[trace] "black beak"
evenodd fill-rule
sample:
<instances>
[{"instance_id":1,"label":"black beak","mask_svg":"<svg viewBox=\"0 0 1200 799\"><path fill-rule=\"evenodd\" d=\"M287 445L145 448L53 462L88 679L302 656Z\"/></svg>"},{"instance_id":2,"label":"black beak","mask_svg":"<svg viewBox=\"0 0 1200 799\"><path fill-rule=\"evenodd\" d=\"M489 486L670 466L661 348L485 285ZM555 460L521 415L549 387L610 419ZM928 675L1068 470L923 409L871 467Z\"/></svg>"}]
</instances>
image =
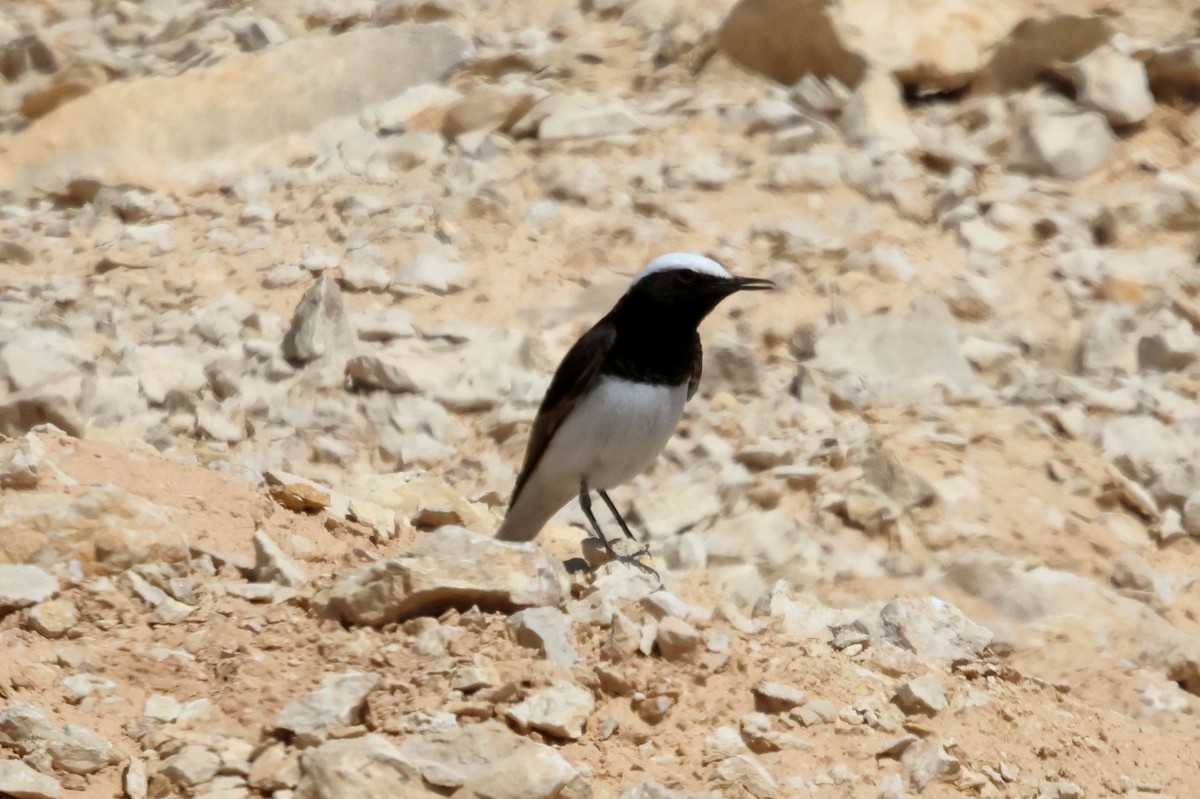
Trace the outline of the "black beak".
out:
<instances>
[{"instance_id":1,"label":"black beak","mask_svg":"<svg viewBox=\"0 0 1200 799\"><path fill-rule=\"evenodd\" d=\"M770 290L776 287L772 281L766 279L758 278L734 276L725 283L731 291L756 290Z\"/></svg>"}]
</instances>

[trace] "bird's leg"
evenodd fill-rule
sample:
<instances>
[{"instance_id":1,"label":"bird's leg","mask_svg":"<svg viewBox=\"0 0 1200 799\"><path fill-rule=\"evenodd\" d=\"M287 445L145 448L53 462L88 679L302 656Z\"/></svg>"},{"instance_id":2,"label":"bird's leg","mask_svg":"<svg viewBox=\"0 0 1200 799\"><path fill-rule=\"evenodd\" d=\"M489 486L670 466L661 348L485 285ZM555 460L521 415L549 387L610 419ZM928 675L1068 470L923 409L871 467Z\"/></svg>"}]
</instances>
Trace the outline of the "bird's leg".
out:
<instances>
[{"instance_id":1,"label":"bird's leg","mask_svg":"<svg viewBox=\"0 0 1200 799\"><path fill-rule=\"evenodd\" d=\"M643 563L638 559L648 553L648 548L644 547L632 556L621 555L615 551L610 542L604 535L591 509L591 502L586 481L581 482L579 501L584 513L592 527L604 545L610 557L615 561L626 563L644 572L654 576L659 582L661 588L661 577L654 569ZM605 492L601 491L599 493L615 516L626 535L636 541Z\"/></svg>"},{"instance_id":2,"label":"bird's leg","mask_svg":"<svg viewBox=\"0 0 1200 799\"><path fill-rule=\"evenodd\" d=\"M632 534L629 528L629 524L625 524L625 519L620 516L620 511L617 510L617 506L608 495L607 491L598 491L600 498L612 513L612 517L616 519L622 531L629 540L637 543L641 543L634 534ZM640 552L633 556L636 558L641 555L646 554L650 551L649 546L643 545Z\"/></svg>"},{"instance_id":3,"label":"bird's leg","mask_svg":"<svg viewBox=\"0 0 1200 799\"><path fill-rule=\"evenodd\" d=\"M600 539L608 552L614 558L618 557L611 544L603 533L592 511L590 496L586 481L581 481L580 488L579 501L582 509L593 530Z\"/></svg>"},{"instance_id":4,"label":"bird's leg","mask_svg":"<svg viewBox=\"0 0 1200 799\"><path fill-rule=\"evenodd\" d=\"M636 538L629 528L613 502L606 492L602 490L596 491L603 500L625 535L629 538L636 541Z\"/></svg>"}]
</instances>

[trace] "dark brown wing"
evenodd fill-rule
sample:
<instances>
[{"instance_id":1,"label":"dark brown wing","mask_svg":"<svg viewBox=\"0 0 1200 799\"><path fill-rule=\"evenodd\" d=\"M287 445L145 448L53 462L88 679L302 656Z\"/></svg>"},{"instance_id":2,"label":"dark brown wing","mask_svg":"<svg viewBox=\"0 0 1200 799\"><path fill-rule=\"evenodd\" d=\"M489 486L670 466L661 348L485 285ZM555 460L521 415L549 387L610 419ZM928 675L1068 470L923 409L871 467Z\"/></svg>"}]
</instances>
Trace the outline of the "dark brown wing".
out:
<instances>
[{"instance_id":1,"label":"dark brown wing","mask_svg":"<svg viewBox=\"0 0 1200 799\"><path fill-rule=\"evenodd\" d=\"M701 341L699 335L697 334L694 341L693 364L688 383L687 399L689 400L694 396L697 391L701 377L703 355Z\"/></svg>"},{"instance_id":2,"label":"dark brown wing","mask_svg":"<svg viewBox=\"0 0 1200 799\"><path fill-rule=\"evenodd\" d=\"M595 382L605 358L611 349L616 338L615 326L606 320L601 320L572 346L557 369L542 401L532 427L523 465L517 479L509 507L515 503L524 485L537 466L552 438L566 417Z\"/></svg>"}]
</instances>

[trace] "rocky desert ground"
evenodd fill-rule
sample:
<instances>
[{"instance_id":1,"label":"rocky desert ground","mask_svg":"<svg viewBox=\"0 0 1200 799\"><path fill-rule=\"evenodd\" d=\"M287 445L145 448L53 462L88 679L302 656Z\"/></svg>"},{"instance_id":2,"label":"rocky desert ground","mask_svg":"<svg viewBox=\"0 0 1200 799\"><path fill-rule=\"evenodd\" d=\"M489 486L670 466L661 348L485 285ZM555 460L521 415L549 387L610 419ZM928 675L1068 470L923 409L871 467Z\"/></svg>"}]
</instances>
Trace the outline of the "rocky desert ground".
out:
<instances>
[{"instance_id":1,"label":"rocky desert ground","mask_svg":"<svg viewBox=\"0 0 1200 799\"><path fill-rule=\"evenodd\" d=\"M1200 17L1187 2L894 0L6 0L0 13L0 794L27 799L66 797L620 799L780 798L1187 799L1200 795L1200 111ZM652 256L671 250L700 251L780 289L728 301L705 324L705 380L655 469L615 492L662 578L602 558L573 503L530 546L493 542L537 404L559 358Z\"/></svg>"}]
</instances>

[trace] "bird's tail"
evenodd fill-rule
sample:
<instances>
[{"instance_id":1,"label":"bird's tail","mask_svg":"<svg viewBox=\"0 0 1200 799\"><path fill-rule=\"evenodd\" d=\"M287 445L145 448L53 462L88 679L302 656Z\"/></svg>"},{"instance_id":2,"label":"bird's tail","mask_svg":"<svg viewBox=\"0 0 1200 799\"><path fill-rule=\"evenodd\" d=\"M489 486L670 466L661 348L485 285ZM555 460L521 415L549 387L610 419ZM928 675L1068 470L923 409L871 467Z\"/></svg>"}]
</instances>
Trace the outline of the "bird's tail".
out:
<instances>
[{"instance_id":1,"label":"bird's tail","mask_svg":"<svg viewBox=\"0 0 1200 799\"><path fill-rule=\"evenodd\" d=\"M545 486L527 483L510 506L495 538L504 541L530 541L534 539L551 517L571 499L574 494L547 490Z\"/></svg>"}]
</instances>

